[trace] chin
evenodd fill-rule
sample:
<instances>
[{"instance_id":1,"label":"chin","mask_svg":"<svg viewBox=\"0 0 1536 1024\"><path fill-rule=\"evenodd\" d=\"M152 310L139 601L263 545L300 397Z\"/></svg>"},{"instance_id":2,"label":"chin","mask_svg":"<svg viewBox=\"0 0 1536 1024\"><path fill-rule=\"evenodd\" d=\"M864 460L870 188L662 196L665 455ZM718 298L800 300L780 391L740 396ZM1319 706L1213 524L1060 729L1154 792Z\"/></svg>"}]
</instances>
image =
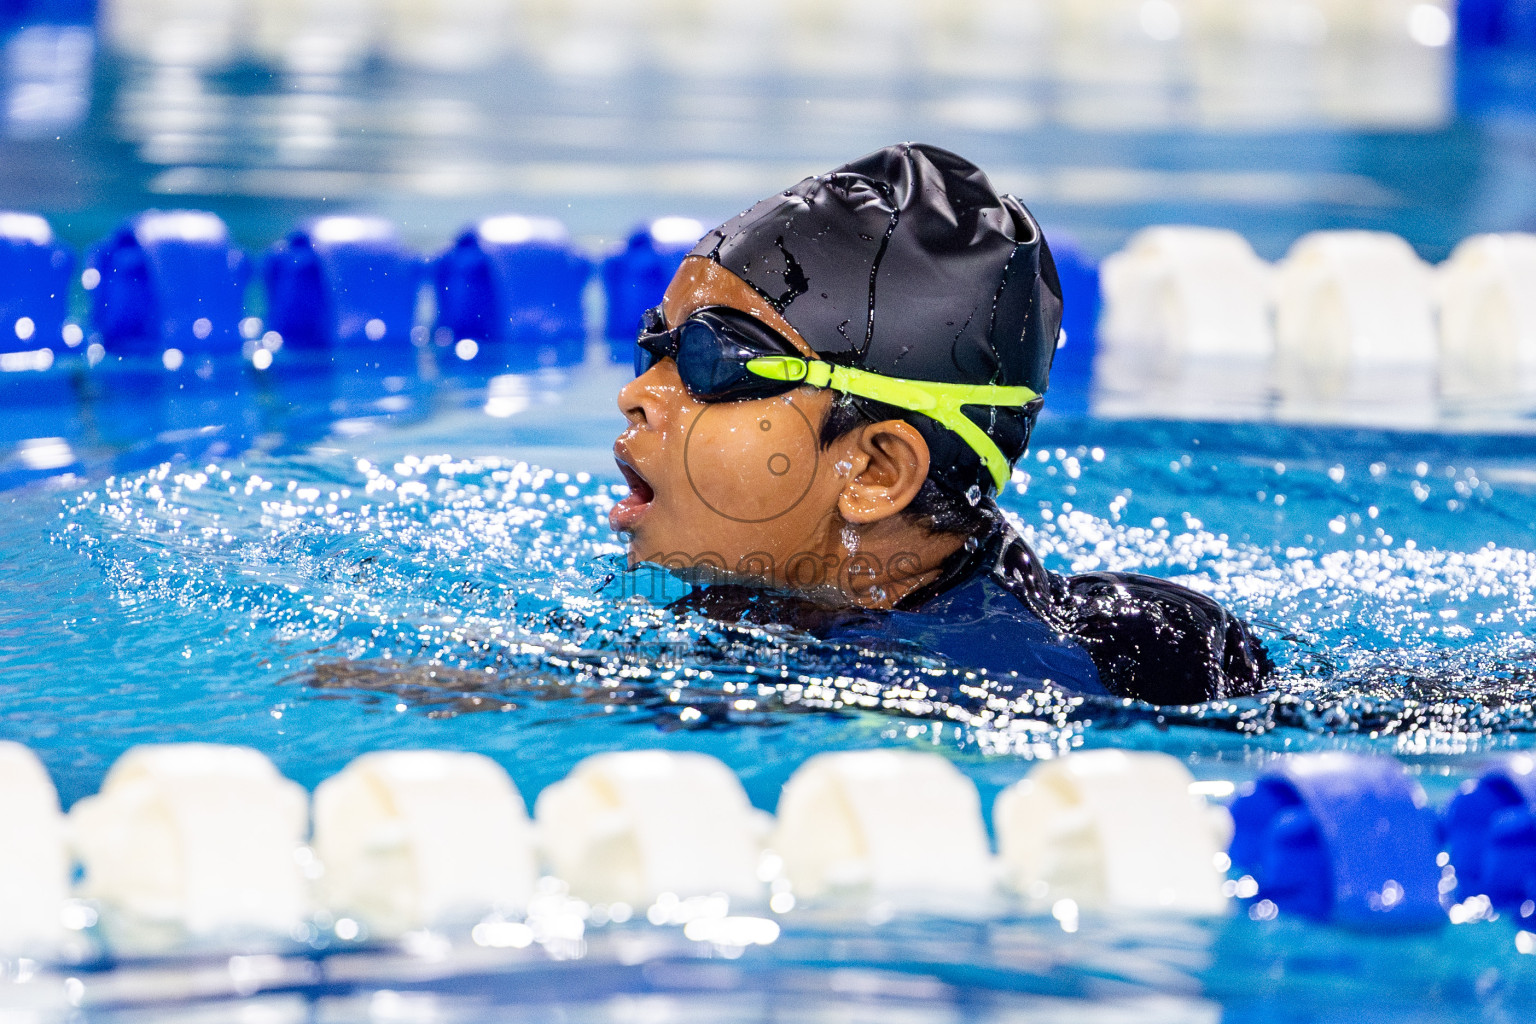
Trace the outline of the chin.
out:
<instances>
[{"instance_id":1,"label":"chin","mask_svg":"<svg viewBox=\"0 0 1536 1024\"><path fill-rule=\"evenodd\" d=\"M633 533L627 537L627 548L626 552L629 569L637 568L644 560L642 552L647 550Z\"/></svg>"}]
</instances>

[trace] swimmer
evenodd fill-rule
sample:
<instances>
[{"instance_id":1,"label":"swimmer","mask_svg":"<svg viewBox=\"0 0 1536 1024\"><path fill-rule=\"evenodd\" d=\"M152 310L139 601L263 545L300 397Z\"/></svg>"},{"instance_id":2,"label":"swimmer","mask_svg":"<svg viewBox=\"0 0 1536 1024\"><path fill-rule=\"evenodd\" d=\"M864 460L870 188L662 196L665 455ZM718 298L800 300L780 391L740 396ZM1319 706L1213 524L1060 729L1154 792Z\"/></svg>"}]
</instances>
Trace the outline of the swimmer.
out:
<instances>
[{"instance_id":1,"label":"swimmer","mask_svg":"<svg viewBox=\"0 0 1536 1024\"><path fill-rule=\"evenodd\" d=\"M1248 627L1205 596L1159 578L1107 571L1068 576L1047 572L995 503L1039 415L1059 332L1062 296L1051 254L1038 224L1017 198L998 194L980 169L952 153L924 144L890 146L769 198L707 234L683 262L658 308L647 313L637 344L637 375L617 396L628 425L613 447L630 492L610 510L611 527L627 535L629 564L655 563L702 584L679 603L719 619L791 625L827 639L919 651L1000 677L1047 680L1068 691L1182 704L1254 692L1270 672L1270 660Z\"/></svg>"}]
</instances>

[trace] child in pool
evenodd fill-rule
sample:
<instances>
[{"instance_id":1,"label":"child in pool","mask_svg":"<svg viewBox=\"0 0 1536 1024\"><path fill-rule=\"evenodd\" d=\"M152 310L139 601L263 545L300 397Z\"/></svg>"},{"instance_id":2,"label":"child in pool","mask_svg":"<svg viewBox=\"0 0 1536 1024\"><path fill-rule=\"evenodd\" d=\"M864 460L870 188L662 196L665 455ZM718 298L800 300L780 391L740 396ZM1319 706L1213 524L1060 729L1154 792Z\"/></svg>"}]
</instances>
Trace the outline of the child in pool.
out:
<instances>
[{"instance_id":1,"label":"child in pool","mask_svg":"<svg viewBox=\"0 0 1536 1024\"><path fill-rule=\"evenodd\" d=\"M787 622L831 639L912 645L966 667L1052 682L1072 692L1136 697L1156 703L1188 703L1255 691L1271 669L1263 647L1242 623L1204 596L1158 578L1104 571L1065 577L1046 571L994 502L1026 444L1042 402L1059 331L1062 298L1050 251L1036 221L1016 198L998 194L978 167L940 148L894 145L770 197L703 237L641 328L635 377L617 396L628 423L614 450L631 492L610 511L611 526L628 535L630 563L651 562L714 580L683 601L717 618Z\"/></svg>"}]
</instances>

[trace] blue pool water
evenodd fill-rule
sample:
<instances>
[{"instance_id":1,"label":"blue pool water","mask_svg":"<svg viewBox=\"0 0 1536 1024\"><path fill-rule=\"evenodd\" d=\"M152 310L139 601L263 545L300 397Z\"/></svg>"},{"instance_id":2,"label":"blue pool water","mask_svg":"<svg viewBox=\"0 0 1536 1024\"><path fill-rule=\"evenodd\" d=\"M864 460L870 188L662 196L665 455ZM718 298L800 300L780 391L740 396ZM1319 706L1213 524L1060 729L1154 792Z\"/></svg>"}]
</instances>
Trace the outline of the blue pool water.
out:
<instances>
[{"instance_id":1,"label":"blue pool water","mask_svg":"<svg viewBox=\"0 0 1536 1024\"><path fill-rule=\"evenodd\" d=\"M24 741L43 757L66 805L95 790L110 763L132 744L196 739L252 745L309 788L367 749L422 747L481 750L502 762L528 800L591 752L652 746L709 752L734 768L755 804L771 810L790 771L816 751L905 745L942 752L979 784L985 805L1035 761L1077 747L1106 745L1173 752L1200 778L1247 779L1278 753L1340 748L1398 755L1439 803L1490 754L1533 744L1532 576L1536 571L1536 440L1519 436L1424 435L1277 426L1045 419L1003 503L1054 570L1125 569L1172 577L1213 595L1262 627L1282 672L1273 691L1254 698L1178 710L1043 694L1001 710L923 697L920 687L954 670L676 616L663 606L681 587L665 575L626 572L605 512L622 486L608 450L621 421L611 399L625 373L599 356L567 372L456 381L352 367L311 379L232 368L217 411L199 404L190 376L161 393L122 390L124 370L30 378L59 392L46 414L70 428L71 475L33 474L13 451L0 572L0 736ZM759 1019L772 1008L873 1013L908 1004L918 1021L1125 1013L1146 1020L1319 1019L1341 1005L1395 1020L1493 1019L1536 998L1536 979L1508 921L1480 921L1428 935L1367 939L1296 921L1254 922L1241 915L1224 923L1093 921L1068 937L1053 920L984 924L903 919L877 929L862 917L787 917L786 938L771 954L713 966L683 959L671 982L600 967L625 937L594 935L582 983L592 1019L615 1019L609 998L671 1000L675 1019ZM524 998L458 978L427 1019L473 1019L483 1001ZM527 998L550 1012L568 966L523 963ZM381 1019L337 995L330 1019ZM900 683L918 697L888 701L870 680ZM847 993L811 980L844 970Z\"/></svg>"},{"instance_id":2,"label":"blue pool water","mask_svg":"<svg viewBox=\"0 0 1536 1024\"><path fill-rule=\"evenodd\" d=\"M1086 396L1057 384L1018 485L1003 501L1054 569L1124 568L1180 578L1261 624L1283 673L1270 694L1186 710L1041 697L997 711L926 698L887 703L867 680L940 682L945 669L676 618L663 607L676 582L623 571L604 513L619 481L609 457L620 373L600 354L566 373L467 377L404 350L383 364L255 371L246 363L95 367L0 374L0 734L39 751L67 806L97 789L110 763L133 743L196 739L253 745L310 788L365 749L423 747L481 750L502 762L529 801L587 754L629 746L705 750L729 763L764 809L796 766L818 750L896 745L940 751L979 784L984 804L1039 760L1083 745L1167 750L1203 779L1247 780L1284 752L1342 749L1394 754L1441 805L1492 756L1532 746L1532 591L1536 439L1526 436L1085 420ZM1458 46L1337 31L1248 40L1196 28L1173 39L996 16L1068 5L524 4L492 60L418 65L382 35L334 66L285 65L242 20L262 4L157 5L139 40L91 23L94 2L0 2L0 208L40 212L81 255L129 214L154 206L215 210L253 254L310 215L366 211L396 220L409 247L437 253L464 223L501 211L560 217L589 253L609 252L633 222L679 212L715 222L788 183L900 138L926 139L968 155L1092 258L1107 256L1148 223L1231 226L1271 259L1320 226L1395 230L1433 261L1467 235L1536 225L1530 39L1488 40L1467 28L1502 5L1462 0ZM1507 915L1422 934L1364 936L1294 920L1083 919L1077 931L1005 906L981 921L914 915L879 906L792 910L777 944L733 959L645 923L590 928L584 953L421 947L339 956L320 933L275 964L207 950L62 968L83 1008L16 1003L23 963L0 959L0 1021L224 1022L691 1021L1518 1021L1536 1008L1535 945ZM144 45L177 18L231 29L228 54ZM1300 26L1340 5L1238 5ZM72 314L89 325L85 292L74 290Z\"/></svg>"}]
</instances>

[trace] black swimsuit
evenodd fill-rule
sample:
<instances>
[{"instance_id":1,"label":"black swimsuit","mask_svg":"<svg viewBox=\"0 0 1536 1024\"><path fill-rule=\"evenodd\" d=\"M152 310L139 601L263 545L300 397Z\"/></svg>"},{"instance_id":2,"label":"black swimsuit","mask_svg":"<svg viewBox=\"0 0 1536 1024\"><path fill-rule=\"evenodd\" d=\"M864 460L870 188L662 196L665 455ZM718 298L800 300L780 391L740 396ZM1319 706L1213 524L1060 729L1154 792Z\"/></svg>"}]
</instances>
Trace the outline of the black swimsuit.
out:
<instances>
[{"instance_id":1,"label":"black swimsuit","mask_svg":"<svg viewBox=\"0 0 1536 1024\"><path fill-rule=\"evenodd\" d=\"M994 681L1018 680L1009 690L1047 681L1071 693L1130 697L1158 704L1188 704L1251 693L1261 688L1273 667L1262 645L1245 624L1206 596L1163 579L1129 573L1095 572L1065 577L1045 570L1025 541L1000 516L987 536L966 545L944 562L938 579L907 595L890 611L824 606L802 597L730 584L706 586L673 603L676 610L695 610L719 620L788 624L825 640L875 647L896 647L940 658L959 667L985 670Z\"/></svg>"}]
</instances>

